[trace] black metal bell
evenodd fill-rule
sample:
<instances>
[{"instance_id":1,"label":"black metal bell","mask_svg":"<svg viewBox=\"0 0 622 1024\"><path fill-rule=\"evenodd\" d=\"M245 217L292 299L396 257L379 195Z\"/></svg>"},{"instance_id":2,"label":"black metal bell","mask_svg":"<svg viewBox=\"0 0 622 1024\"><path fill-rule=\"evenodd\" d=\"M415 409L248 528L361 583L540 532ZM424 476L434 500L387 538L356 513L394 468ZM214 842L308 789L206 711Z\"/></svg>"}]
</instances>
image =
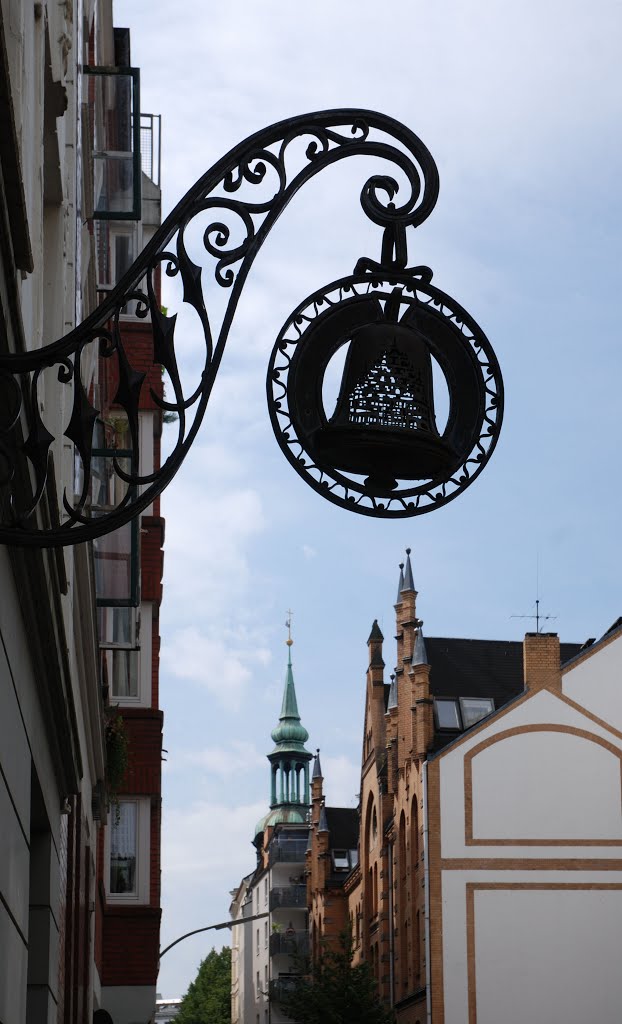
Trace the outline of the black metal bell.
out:
<instances>
[{"instance_id":1,"label":"black metal bell","mask_svg":"<svg viewBox=\"0 0 622 1024\"><path fill-rule=\"evenodd\" d=\"M359 327L352 334L335 411L329 422L315 431L314 442L322 459L336 468L356 474L366 474L365 486L371 491L380 494L396 489L398 479L433 479L443 475L455 461L456 453L440 436L435 422L431 355L425 340L413 326L384 320Z\"/></svg>"}]
</instances>

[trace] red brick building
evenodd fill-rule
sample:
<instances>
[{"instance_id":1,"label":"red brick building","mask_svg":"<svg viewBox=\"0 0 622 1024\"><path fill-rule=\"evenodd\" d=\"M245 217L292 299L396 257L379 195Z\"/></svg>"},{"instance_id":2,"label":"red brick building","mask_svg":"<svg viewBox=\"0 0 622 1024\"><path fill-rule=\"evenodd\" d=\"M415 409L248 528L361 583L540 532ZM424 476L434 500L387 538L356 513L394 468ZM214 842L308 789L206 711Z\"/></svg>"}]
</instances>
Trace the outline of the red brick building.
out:
<instances>
[{"instance_id":1,"label":"red brick building","mask_svg":"<svg viewBox=\"0 0 622 1024\"><path fill-rule=\"evenodd\" d=\"M121 737L121 745L126 747L127 769L115 792L98 844L95 934L95 959L101 995L98 1003L109 1012L115 1024L151 1021L154 1013L159 954L162 713L159 708L159 611L162 598L164 527L158 498L138 519L121 530L94 543L102 680L107 707L108 736ZM140 119L139 198L132 204L136 217L105 217L96 221L95 236L100 294L113 287L161 224L159 176L159 118L124 109L127 92L117 89L120 108L113 111L117 133L130 132L137 115ZM160 468L164 389L161 368L153 363L153 337L149 318L138 316L141 307L135 299L126 306L119 322L120 337L133 371L146 374L140 392L138 428L141 474L146 475ZM126 412L113 403L118 384L118 362L114 359L99 360L99 407L106 410L100 429L101 490L105 493L111 461L131 458L133 442ZM112 50L101 58L120 68L131 68L129 29L113 29ZM112 147L121 145L114 137Z\"/></svg>"},{"instance_id":2,"label":"red brick building","mask_svg":"<svg viewBox=\"0 0 622 1024\"><path fill-rule=\"evenodd\" d=\"M324 781L317 761L312 783L312 826L306 859L307 889L312 947L317 955L323 941L335 942L340 931L350 925L356 961L370 962L382 999L394 1009L399 1024L424 1024L430 1012L433 1024L443 1024L442 1011L435 1012L433 981L439 971L443 898L439 886L430 878L429 863L444 864L439 847L441 797L434 760L524 694L526 681L522 643L515 642L423 637L409 553L405 565L401 567L396 605L396 667L386 682L384 638L375 620L368 639L369 659L366 680L359 808L353 823L341 810L324 806ZM556 643L555 675L558 679L561 666L579 654L580 645ZM540 646L549 641L538 633L536 640Z\"/></svg>"}]
</instances>

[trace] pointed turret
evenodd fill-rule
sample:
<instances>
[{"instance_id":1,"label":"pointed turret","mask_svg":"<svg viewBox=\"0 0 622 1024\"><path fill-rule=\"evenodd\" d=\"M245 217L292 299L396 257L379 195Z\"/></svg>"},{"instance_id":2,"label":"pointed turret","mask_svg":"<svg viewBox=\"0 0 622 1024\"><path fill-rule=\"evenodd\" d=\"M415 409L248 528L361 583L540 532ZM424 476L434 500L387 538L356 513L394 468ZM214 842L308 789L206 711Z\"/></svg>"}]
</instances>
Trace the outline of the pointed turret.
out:
<instances>
[{"instance_id":1,"label":"pointed turret","mask_svg":"<svg viewBox=\"0 0 622 1024\"><path fill-rule=\"evenodd\" d=\"M391 681L388 698L387 707L387 713L389 713L392 709L397 708L397 683L396 674L391 674Z\"/></svg>"},{"instance_id":2,"label":"pointed turret","mask_svg":"<svg viewBox=\"0 0 622 1024\"><path fill-rule=\"evenodd\" d=\"M320 812L320 816L318 828L319 833L323 832L328 833L329 831L325 806L323 801Z\"/></svg>"},{"instance_id":3,"label":"pointed turret","mask_svg":"<svg viewBox=\"0 0 622 1024\"><path fill-rule=\"evenodd\" d=\"M410 557L411 548L407 548L406 551L407 556L404 575L403 576L403 584L401 588L401 592L410 591L415 591L413 575Z\"/></svg>"},{"instance_id":4,"label":"pointed turret","mask_svg":"<svg viewBox=\"0 0 622 1024\"><path fill-rule=\"evenodd\" d=\"M423 665L428 665L427 654L422 629L423 621L419 619L419 623L415 630L415 638L412 662L412 666Z\"/></svg>"},{"instance_id":5,"label":"pointed turret","mask_svg":"<svg viewBox=\"0 0 622 1024\"><path fill-rule=\"evenodd\" d=\"M399 563L400 572L396 602L396 605L400 604L402 600L402 591L404 587L404 563Z\"/></svg>"},{"instance_id":6,"label":"pointed turret","mask_svg":"<svg viewBox=\"0 0 622 1024\"><path fill-rule=\"evenodd\" d=\"M379 627L377 619L374 619L368 640L368 644L373 641L377 641L381 642L385 639Z\"/></svg>"},{"instance_id":7,"label":"pointed turret","mask_svg":"<svg viewBox=\"0 0 622 1024\"><path fill-rule=\"evenodd\" d=\"M280 750L304 749L304 744L310 736L302 724L298 710L291 658L291 645L289 645L288 662L286 673L286 678L279 723L272 732L271 736L276 745L275 751ZM305 751L311 759L312 755Z\"/></svg>"},{"instance_id":8,"label":"pointed turret","mask_svg":"<svg viewBox=\"0 0 622 1024\"><path fill-rule=\"evenodd\" d=\"M312 779L323 778L320 761L320 750L318 747L314 758L314 762L312 774Z\"/></svg>"}]
</instances>

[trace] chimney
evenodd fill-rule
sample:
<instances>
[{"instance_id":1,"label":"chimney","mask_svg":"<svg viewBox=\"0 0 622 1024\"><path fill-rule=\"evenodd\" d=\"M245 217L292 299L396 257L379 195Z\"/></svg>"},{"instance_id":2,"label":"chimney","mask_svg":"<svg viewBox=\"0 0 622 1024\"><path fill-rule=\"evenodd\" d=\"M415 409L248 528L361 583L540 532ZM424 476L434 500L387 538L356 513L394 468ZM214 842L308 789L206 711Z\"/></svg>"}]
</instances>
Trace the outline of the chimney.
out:
<instances>
[{"instance_id":1,"label":"chimney","mask_svg":"<svg viewBox=\"0 0 622 1024\"><path fill-rule=\"evenodd\" d=\"M547 689L555 693L561 693L560 643L558 635L554 633L526 633L523 644L523 660L525 689L534 692L543 689Z\"/></svg>"}]
</instances>

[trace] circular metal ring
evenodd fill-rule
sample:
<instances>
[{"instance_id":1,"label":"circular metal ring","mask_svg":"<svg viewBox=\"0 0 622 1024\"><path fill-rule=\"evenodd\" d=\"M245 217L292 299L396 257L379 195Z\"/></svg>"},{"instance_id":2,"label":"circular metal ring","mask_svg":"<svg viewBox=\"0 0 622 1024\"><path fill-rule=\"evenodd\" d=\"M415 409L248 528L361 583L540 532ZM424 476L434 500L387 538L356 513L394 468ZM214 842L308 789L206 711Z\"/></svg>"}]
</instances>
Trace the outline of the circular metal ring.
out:
<instances>
[{"instance_id":1,"label":"circular metal ring","mask_svg":"<svg viewBox=\"0 0 622 1024\"><path fill-rule=\"evenodd\" d=\"M308 484L336 504L363 514L383 518L411 517L445 505L468 487L487 464L498 439L503 415L503 381L496 356L482 329L456 301L430 283L429 274L387 272L346 277L319 290L302 302L282 327L270 357L267 379L267 392L270 417L277 441L288 460ZM453 455L443 471L423 480L415 473L385 487L370 486L370 481L328 463L317 441L318 434L329 422L322 396L325 371L336 352L350 341L358 328L381 322L389 303L399 307L399 323L422 338L445 378L449 394L449 412L441 439Z\"/></svg>"}]
</instances>

